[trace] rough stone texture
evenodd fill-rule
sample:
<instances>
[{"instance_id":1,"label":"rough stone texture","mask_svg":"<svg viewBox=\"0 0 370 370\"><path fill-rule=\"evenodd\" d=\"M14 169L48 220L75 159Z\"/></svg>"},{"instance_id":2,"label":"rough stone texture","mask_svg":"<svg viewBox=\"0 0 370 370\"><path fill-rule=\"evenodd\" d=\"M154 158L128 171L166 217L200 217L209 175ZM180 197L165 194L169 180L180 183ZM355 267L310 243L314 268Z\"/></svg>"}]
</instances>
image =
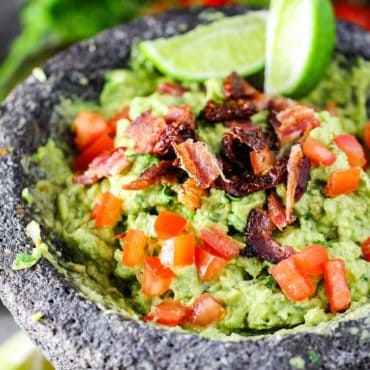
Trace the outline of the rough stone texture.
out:
<instances>
[{"instance_id":1,"label":"rough stone texture","mask_svg":"<svg viewBox=\"0 0 370 370\"><path fill-rule=\"evenodd\" d=\"M46 82L40 82L33 76L16 89L0 109L0 147L9 146L13 152L0 159L0 295L18 323L43 350L46 355L58 369L188 369L291 369L289 361L292 357L302 356L308 369L368 369L370 358L370 317L368 313L358 320L348 319L325 327L325 332L318 334L305 332L276 335L237 343L214 341L188 334L172 332L126 319L117 315L103 314L94 303L87 300L46 261L41 261L34 269L17 272L12 271L11 265L16 253L25 249L27 241L23 226L31 219L20 198L21 189L29 183L20 164L21 157L32 152L47 139L49 132L49 120L51 112L61 96L75 95L90 99L96 98L102 85L102 77L105 70L125 66L131 43L138 38L148 39L166 35L171 35L183 30L183 26L193 27L203 21L199 15L199 10L184 12L174 12L142 19L106 32L93 40L82 43L59 55L46 64L44 70L48 78ZM340 24L338 49L348 54L361 54L370 59L370 35L353 26ZM45 312L45 318L39 323L32 322L31 315L39 311ZM245 8L229 8L224 11L230 15L243 12ZM316 351L320 363L310 360L309 351ZM81 85L80 80L84 76L89 76L89 86Z\"/></svg>"}]
</instances>

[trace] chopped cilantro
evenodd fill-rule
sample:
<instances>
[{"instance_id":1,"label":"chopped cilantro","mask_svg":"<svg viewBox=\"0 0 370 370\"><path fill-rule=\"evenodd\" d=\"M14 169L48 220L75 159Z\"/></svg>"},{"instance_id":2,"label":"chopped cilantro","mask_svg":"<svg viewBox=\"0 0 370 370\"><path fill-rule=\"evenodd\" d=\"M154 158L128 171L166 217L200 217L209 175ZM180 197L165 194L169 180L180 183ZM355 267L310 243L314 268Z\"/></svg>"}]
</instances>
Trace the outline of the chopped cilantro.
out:
<instances>
[{"instance_id":1,"label":"chopped cilantro","mask_svg":"<svg viewBox=\"0 0 370 370\"><path fill-rule=\"evenodd\" d=\"M41 254L37 254L33 253L32 254L24 253L18 253L13 263L12 268L12 269L16 271L33 267L39 260L41 258Z\"/></svg>"},{"instance_id":2,"label":"chopped cilantro","mask_svg":"<svg viewBox=\"0 0 370 370\"><path fill-rule=\"evenodd\" d=\"M313 350L309 350L308 355L310 360L312 364L317 365L319 365L320 361L318 354Z\"/></svg>"},{"instance_id":3,"label":"chopped cilantro","mask_svg":"<svg viewBox=\"0 0 370 370\"><path fill-rule=\"evenodd\" d=\"M265 282L266 287L268 287L270 289L274 288L276 283L274 278L271 276L269 276L266 280L266 284Z\"/></svg>"}]
</instances>

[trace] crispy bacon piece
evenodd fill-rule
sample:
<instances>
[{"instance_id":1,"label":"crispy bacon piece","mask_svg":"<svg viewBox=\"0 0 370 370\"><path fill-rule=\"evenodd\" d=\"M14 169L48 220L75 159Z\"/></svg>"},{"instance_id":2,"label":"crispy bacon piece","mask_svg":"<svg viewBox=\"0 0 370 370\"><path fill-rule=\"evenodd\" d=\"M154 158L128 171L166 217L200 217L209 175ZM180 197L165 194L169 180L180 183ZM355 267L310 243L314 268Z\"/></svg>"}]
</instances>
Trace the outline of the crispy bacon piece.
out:
<instances>
[{"instance_id":1,"label":"crispy bacon piece","mask_svg":"<svg viewBox=\"0 0 370 370\"><path fill-rule=\"evenodd\" d=\"M277 195L275 191L271 191L268 196L267 199L267 203L268 215L273 223L276 225L279 230L281 230L287 226L287 223L285 214L285 210L278 195Z\"/></svg>"},{"instance_id":2,"label":"crispy bacon piece","mask_svg":"<svg viewBox=\"0 0 370 370\"><path fill-rule=\"evenodd\" d=\"M225 177L214 154L209 151L206 144L200 141L196 142L188 138L184 143L178 144L174 143L173 146L177 156L180 161L181 168L182 168L188 173L189 177L194 179L199 187L203 189L207 189L214 183L216 179Z\"/></svg>"},{"instance_id":3,"label":"crispy bacon piece","mask_svg":"<svg viewBox=\"0 0 370 370\"><path fill-rule=\"evenodd\" d=\"M261 153L261 152L265 151L265 153L270 152L264 135L261 129L245 130L239 127L235 127L228 133L224 137L222 141L221 152L222 157L231 163L241 169L245 169L251 166L250 156L251 152Z\"/></svg>"},{"instance_id":4,"label":"crispy bacon piece","mask_svg":"<svg viewBox=\"0 0 370 370\"><path fill-rule=\"evenodd\" d=\"M182 106L178 107L174 106L169 108L169 111L165 119L168 125L160 134L158 142L154 146L152 154L159 156L162 158L173 158L175 154L172 143L179 144L189 139L195 140L195 118L191 111L189 106Z\"/></svg>"},{"instance_id":5,"label":"crispy bacon piece","mask_svg":"<svg viewBox=\"0 0 370 370\"><path fill-rule=\"evenodd\" d=\"M298 181L296 186L295 195L295 202L298 202L301 198L307 189L308 183L310 179L310 165L311 167L310 161L307 157L303 157L300 162L299 165L299 174Z\"/></svg>"},{"instance_id":6,"label":"crispy bacon piece","mask_svg":"<svg viewBox=\"0 0 370 370\"><path fill-rule=\"evenodd\" d=\"M134 149L136 153L148 153L159 156L164 159L171 159L175 156L172 143L179 144L190 138L195 140L195 118L191 111L189 106L180 106L178 107L170 107L167 116L161 116L157 117L153 116L150 111L146 111L142 115L132 122L126 132L126 136L134 140Z\"/></svg>"},{"instance_id":7,"label":"crispy bacon piece","mask_svg":"<svg viewBox=\"0 0 370 370\"><path fill-rule=\"evenodd\" d=\"M277 263L287 258L295 253L294 249L291 247L280 243L274 239L272 234L275 229L275 226L266 212L260 209L255 209L250 214L248 220L245 234L247 239L247 247L242 252L243 255L251 257L255 256L273 263Z\"/></svg>"},{"instance_id":8,"label":"crispy bacon piece","mask_svg":"<svg viewBox=\"0 0 370 370\"><path fill-rule=\"evenodd\" d=\"M156 144L160 138L161 133L166 129L167 125L166 120L162 117L157 117L152 115L150 111L147 111L142 114L136 119L132 122L126 131L125 135L130 138L134 140L134 151L137 153L153 153L153 149Z\"/></svg>"},{"instance_id":9,"label":"crispy bacon piece","mask_svg":"<svg viewBox=\"0 0 370 370\"><path fill-rule=\"evenodd\" d=\"M155 164L148 168L135 180L122 186L123 190L142 190L156 184L171 184L177 181L178 177L181 173L180 169L174 166L172 161L162 161Z\"/></svg>"},{"instance_id":10,"label":"crispy bacon piece","mask_svg":"<svg viewBox=\"0 0 370 370\"><path fill-rule=\"evenodd\" d=\"M233 120L244 120L249 118L249 117L257 112L255 105L251 101L244 99L232 99L224 101L222 104L218 104L213 100L209 100L206 105L204 111L204 115L206 120L210 122L221 122Z\"/></svg>"},{"instance_id":11,"label":"crispy bacon piece","mask_svg":"<svg viewBox=\"0 0 370 370\"><path fill-rule=\"evenodd\" d=\"M87 170L82 174L76 174L73 179L74 182L80 184L91 184L97 182L101 179L117 175L129 166L131 163L125 154L125 148L120 148L107 152L103 153L94 159L89 165Z\"/></svg>"},{"instance_id":12,"label":"crispy bacon piece","mask_svg":"<svg viewBox=\"0 0 370 370\"><path fill-rule=\"evenodd\" d=\"M277 114L281 112L295 104L293 100L281 97L274 97L272 98L271 98L268 104L268 115L267 119L271 126L275 128L276 130L280 125L281 123L279 122L277 118Z\"/></svg>"},{"instance_id":13,"label":"crispy bacon piece","mask_svg":"<svg viewBox=\"0 0 370 370\"><path fill-rule=\"evenodd\" d=\"M266 109L268 102L269 98L265 95L260 92L252 86L243 78L235 72L232 72L226 79L223 86L225 98L230 99L238 99L243 98L248 100L254 103L258 110Z\"/></svg>"},{"instance_id":14,"label":"crispy bacon piece","mask_svg":"<svg viewBox=\"0 0 370 370\"><path fill-rule=\"evenodd\" d=\"M182 204L184 204L187 208L192 209L197 209L201 208L201 198L206 195L206 192L202 189L196 184L195 180L190 178L185 183L181 185L178 194L178 201Z\"/></svg>"},{"instance_id":15,"label":"crispy bacon piece","mask_svg":"<svg viewBox=\"0 0 370 370\"><path fill-rule=\"evenodd\" d=\"M189 91L189 89L179 84L172 82L162 82L157 88L157 92L162 93L160 94L165 94L173 96L182 96L184 93Z\"/></svg>"},{"instance_id":16,"label":"crispy bacon piece","mask_svg":"<svg viewBox=\"0 0 370 370\"><path fill-rule=\"evenodd\" d=\"M293 221L293 207L295 200L295 196L300 176L300 166L301 162L304 157L302 148L300 144L295 144L291 149L287 166L288 174L287 180L286 203L286 219L289 224Z\"/></svg>"},{"instance_id":17,"label":"crispy bacon piece","mask_svg":"<svg viewBox=\"0 0 370 370\"><path fill-rule=\"evenodd\" d=\"M261 126L257 124L252 121L248 120L232 120L230 121L225 121L224 124L227 127L231 129L235 128L239 128L244 130L245 131L251 131L255 130L257 131L261 131Z\"/></svg>"},{"instance_id":18,"label":"crispy bacon piece","mask_svg":"<svg viewBox=\"0 0 370 370\"><path fill-rule=\"evenodd\" d=\"M315 112L312 108L299 104L292 104L277 114L276 117L280 124L276 130L279 140L282 146L284 146L298 139L306 136L310 130L316 127L320 126L320 121L315 117Z\"/></svg>"},{"instance_id":19,"label":"crispy bacon piece","mask_svg":"<svg viewBox=\"0 0 370 370\"><path fill-rule=\"evenodd\" d=\"M286 177L287 169L287 160L284 158L276 162L272 168L266 175L258 176L251 174L247 174L243 176L233 175L228 178L228 183L222 180L218 180L217 184L219 188L223 189L229 194L236 197L240 197L248 195L258 191L271 189L275 187L279 184L285 181Z\"/></svg>"},{"instance_id":20,"label":"crispy bacon piece","mask_svg":"<svg viewBox=\"0 0 370 370\"><path fill-rule=\"evenodd\" d=\"M225 79L223 89L225 98L237 99L242 98L247 98L252 96L258 91L252 86L243 78L236 72L233 72Z\"/></svg>"},{"instance_id":21,"label":"crispy bacon piece","mask_svg":"<svg viewBox=\"0 0 370 370\"><path fill-rule=\"evenodd\" d=\"M183 105L181 106L171 106L169 107L167 115L165 117L166 123L170 124L175 122L183 124L195 129L195 117L193 113L191 111L191 107L187 105Z\"/></svg>"}]
</instances>

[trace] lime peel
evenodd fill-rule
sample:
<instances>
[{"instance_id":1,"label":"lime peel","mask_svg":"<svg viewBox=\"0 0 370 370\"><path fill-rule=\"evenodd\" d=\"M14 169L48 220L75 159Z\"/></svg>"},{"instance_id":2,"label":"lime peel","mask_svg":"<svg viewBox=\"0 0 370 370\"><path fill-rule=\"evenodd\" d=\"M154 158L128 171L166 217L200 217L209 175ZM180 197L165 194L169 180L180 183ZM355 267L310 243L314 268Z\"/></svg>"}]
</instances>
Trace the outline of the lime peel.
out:
<instances>
[{"instance_id":1,"label":"lime peel","mask_svg":"<svg viewBox=\"0 0 370 370\"><path fill-rule=\"evenodd\" d=\"M283 94L295 97L306 95L321 79L327 68L331 59L335 43L335 20L330 0L272 0L267 29L265 84L265 91L271 95Z\"/></svg>"}]
</instances>

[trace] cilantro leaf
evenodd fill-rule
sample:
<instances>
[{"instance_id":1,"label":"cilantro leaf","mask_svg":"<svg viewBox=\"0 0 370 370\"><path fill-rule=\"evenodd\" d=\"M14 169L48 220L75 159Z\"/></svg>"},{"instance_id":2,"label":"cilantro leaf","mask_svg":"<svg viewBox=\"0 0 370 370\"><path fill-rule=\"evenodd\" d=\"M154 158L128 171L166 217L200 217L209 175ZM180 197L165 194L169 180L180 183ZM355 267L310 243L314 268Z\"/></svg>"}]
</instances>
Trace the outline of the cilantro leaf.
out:
<instances>
[{"instance_id":1,"label":"cilantro leaf","mask_svg":"<svg viewBox=\"0 0 370 370\"><path fill-rule=\"evenodd\" d=\"M38 253L29 254L27 253L18 253L13 263L12 268L12 269L16 271L25 269L33 267L40 259L42 254Z\"/></svg>"}]
</instances>

